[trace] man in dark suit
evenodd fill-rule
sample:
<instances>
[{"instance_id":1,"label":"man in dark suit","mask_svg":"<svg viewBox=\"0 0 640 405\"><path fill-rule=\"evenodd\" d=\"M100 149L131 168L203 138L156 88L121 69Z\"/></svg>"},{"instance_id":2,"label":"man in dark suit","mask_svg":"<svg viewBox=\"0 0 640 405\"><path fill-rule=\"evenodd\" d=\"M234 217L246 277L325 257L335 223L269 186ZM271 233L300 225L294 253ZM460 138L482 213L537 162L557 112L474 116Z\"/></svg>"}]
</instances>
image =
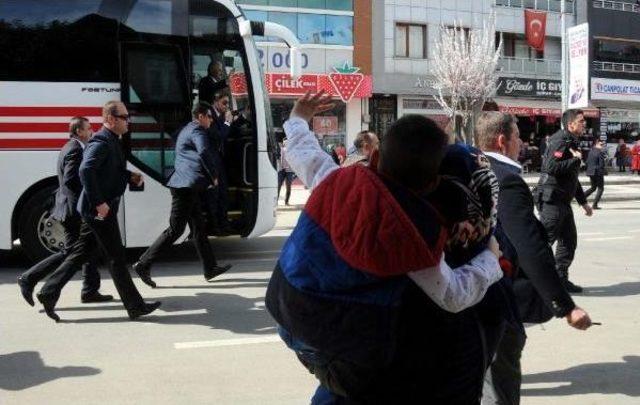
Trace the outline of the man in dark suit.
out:
<instances>
[{"instance_id":1,"label":"man in dark suit","mask_svg":"<svg viewBox=\"0 0 640 405\"><path fill-rule=\"evenodd\" d=\"M193 109L193 121L185 126L178 135L176 146L175 161L175 170L167 184L172 196L172 205L169 223L169 227L162 233L133 266L136 271L144 282L151 287L156 287L156 283L150 278L150 267L160 254L172 245L183 234L187 223L192 231L197 252L203 265L204 277L208 281L230 269L232 265L218 266L211 246L209 242L202 215L201 200L201 193L208 188L215 187L218 183L217 172L213 155L210 146L207 131L213 120L211 105L205 102L198 102Z\"/></svg>"},{"instance_id":2,"label":"man in dark suit","mask_svg":"<svg viewBox=\"0 0 640 405\"><path fill-rule=\"evenodd\" d=\"M37 295L38 300L43 304L46 314L51 318L59 322L59 317L55 312L55 305L63 287L83 263L100 248L111 263L109 270L116 288L131 320L152 312L160 306L160 302L145 303L135 286L126 265L125 249L122 243L117 216L120 199L128 184L142 185L143 175L126 170L126 160L122 151L119 138L128 131L129 116L125 105L118 101L109 101L103 107L103 128L93 136L87 145L79 171L83 189L79 199L77 208L83 220L78 240L73 246L64 261L50 277Z\"/></svg>"},{"instance_id":3,"label":"man in dark suit","mask_svg":"<svg viewBox=\"0 0 640 405\"><path fill-rule=\"evenodd\" d=\"M210 142L212 147L217 175L218 185L206 191L205 200L207 201L208 209L214 223L215 233L221 235L228 234L233 232L228 219L228 182L225 164L225 145L230 132L232 120L232 115L229 110L230 98L227 93L215 93L212 111L213 118L209 131Z\"/></svg>"},{"instance_id":4,"label":"man in dark suit","mask_svg":"<svg viewBox=\"0 0 640 405\"><path fill-rule=\"evenodd\" d=\"M204 101L211 104L213 103L215 94L223 90L227 87L227 82L224 77L224 67L221 61L210 62L207 69L208 75L201 79L198 85L198 97L199 101Z\"/></svg>"},{"instance_id":5,"label":"man in dark suit","mask_svg":"<svg viewBox=\"0 0 640 405\"><path fill-rule=\"evenodd\" d=\"M476 123L477 140L480 147L487 156L499 182L497 238L504 258L516 272L513 281L518 311L521 317L528 322L526 311L531 299L542 300L550 312L557 317L566 317L567 322L575 328L583 330L591 326L591 321L587 313L577 306L565 289L561 280L555 269L555 260L543 225L534 216L534 201L527 185L521 177L521 166L516 162L521 146L518 129L515 118L507 113L495 112L483 112ZM525 344L526 336L521 321L516 321L507 324L495 357L486 375L483 399L483 404L518 404L520 396L521 370L520 357ZM523 295L520 285L528 285L533 297Z\"/></svg>"},{"instance_id":6,"label":"man in dark suit","mask_svg":"<svg viewBox=\"0 0 640 405\"><path fill-rule=\"evenodd\" d=\"M599 140L596 140L588 155L586 165L586 173L590 179L591 186L585 193L585 197L588 198L594 191L598 190L591 208L595 209L600 209L599 205L598 205L604 190L604 180L606 156L606 152L603 148L603 142Z\"/></svg>"},{"instance_id":7,"label":"man in dark suit","mask_svg":"<svg viewBox=\"0 0 640 405\"><path fill-rule=\"evenodd\" d=\"M70 121L69 129L70 138L60 151L57 164L57 173L59 185L55 198L55 203L51 216L63 225L65 237L65 246L61 251L49 256L32 267L18 278L18 282L22 295L29 305L34 306L33 291L37 283L55 270L63 261L72 246L78 239L81 223L81 219L76 209L77 202L82 189L79 174L79 168L82 158L85 145L92 136L91 126L88 119L84 117L75 117ZM105 302L113 299L112 295L103 295L98 292L100 285L100 276L95 261L96 257L91 257L89 261L83 265L83 285L81 293L81 303Z\"/></svg>"}]
</instances>

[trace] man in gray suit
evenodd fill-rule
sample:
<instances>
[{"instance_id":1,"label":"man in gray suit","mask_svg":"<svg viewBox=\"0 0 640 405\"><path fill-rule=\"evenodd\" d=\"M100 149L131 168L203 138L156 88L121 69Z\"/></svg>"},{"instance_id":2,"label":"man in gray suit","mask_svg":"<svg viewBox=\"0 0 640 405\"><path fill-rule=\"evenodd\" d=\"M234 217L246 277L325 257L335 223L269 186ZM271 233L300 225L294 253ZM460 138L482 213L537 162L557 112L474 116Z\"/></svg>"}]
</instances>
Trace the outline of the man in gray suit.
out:
<instances>
[{"instance_id":1,"label":"man in gray suit","mask_svg":"<svg viewBox=\"0 0 640 405\"><path fill-rule=\"evenodd\" d=\"M73 117L70 122L69 129L70 138L60 151L57 164L57 172L59 187L56 192L55 201L51 216L62 223L65 236L65 246L61 251L49 256L32 267L18 278L18 283L23 297L29 305L34 306L33 293L36 284L54 271L64 260L73 244L78 240L81 222L80 216L76 209L77 202L82 189L79 174L79 168L82 161L83 153L86 144L92 136L91 125L86 117ZM100 276L93 255L88 262L83 265L83 285L81 293L81 302L86 303L103 302L113 300L112 295L103 295L98 292L100 285Z\"/></svg>"},{"instance_id":2,"label":"man in gray suit","mask_svg":"<svg viewBox=\"0 0 640 405\"><path fill-rule=\"evenodd\" d=\"M601 198L604 190L604 177L606 170L605 166L606 160L606 151L603 147L603 142L600 140L596 140L593 145L588 155L586 163L586 174L590 177L591 186L585 193L585 197L589 197L593 192L597 190L595 198L591 208L595 209L600 209L599 204Z\"/></svg>"},{"instance_id":3,"label":"man in gray suit","mask_svg":"<svg viewBox=\"0 0 640 405\"><path fill-rule=\"evenodd\" d=\"M205 279L208 281L230 269L231 265L218 266L205 229L200 197L202 192L208 188L218 186L218 181L214 156L210 146L207 132L213 120L213 114L210 104L203 101L196 104L193 110L193 120L182 129L177 138L175 157L175 170L167 184L172 196L172 203L169 226L155 241L133 266L144 283L155 288L157 284L150 278L150 267L160 254L172 245L184 232L186 225L189 224L198 254L203 265Z\"/></svg>"}]
</instances>

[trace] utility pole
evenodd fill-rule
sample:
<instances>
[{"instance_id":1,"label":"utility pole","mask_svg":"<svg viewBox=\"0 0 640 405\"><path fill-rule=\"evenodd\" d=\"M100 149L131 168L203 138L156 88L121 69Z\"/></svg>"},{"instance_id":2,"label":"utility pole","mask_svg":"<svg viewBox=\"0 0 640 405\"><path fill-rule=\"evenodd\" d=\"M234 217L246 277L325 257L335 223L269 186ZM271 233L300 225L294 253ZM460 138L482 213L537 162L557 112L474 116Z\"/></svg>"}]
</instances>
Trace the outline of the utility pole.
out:
<instances>
[{"instance_id":1,"label":"utility pole","mask_svg":"<svg viewBox=\"0 0 640 405\"><path fill-rule=\"evenodd\" d=\"M568 89L568 81L569 77L568 72L568 60L566 50L567 46L566 41L566 19L565 0L561 0L561 51L562 55L561 62L561 81L562 85L561 102L561 109L563 113L567 109Z\"/></svg>"}]
</instances>

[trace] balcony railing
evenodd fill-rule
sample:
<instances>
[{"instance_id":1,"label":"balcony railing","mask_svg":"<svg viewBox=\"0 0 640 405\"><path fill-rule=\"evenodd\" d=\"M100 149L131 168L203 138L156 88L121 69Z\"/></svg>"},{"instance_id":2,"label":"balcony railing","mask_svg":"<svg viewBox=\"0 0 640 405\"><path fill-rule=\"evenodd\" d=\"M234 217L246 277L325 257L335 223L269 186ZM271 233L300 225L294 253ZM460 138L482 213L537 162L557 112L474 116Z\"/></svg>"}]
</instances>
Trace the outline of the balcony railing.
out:
<instances>
[{"instance_id":1,"label":"balcony railing","mask_svg":"<svg viewBox=\"0 0 640 405\"><path fill-rule=\"evenodd\" d=\"M636 74L640 74L640 64L622 63L612 62L596 61L592 62L594 70L608 72L627 73Z\"/></svg>"},{"instance_id":2,"label":"balcony railing","mask_svg":"<svg viewBox=\"0 0 640 405\"><path fill-rule=\"evenodd\" d=\"M497 6L517 8L526 8L545 11L556 12L561 12L561 0L495 0L495 5ZM565 3L565 9L566 13L574 13L574 6L575 2L571 0L567 0Z\"/></svg>"},{"instance_id":3,"label":"balcony railing","mask_svg":"<svg viewBox=\"0 0 640 405\"><path fill-rule=\"evenodd\" d=\"M594 0L593 3L594 8L599 8L620 11L640 13L640 5L636 4L636 2L615 1L599 0Z\"/></svg>"},{"instance_id":4,"label":"balcony railing","mask_svg":"<svg viewBox=\"0 0 640 405\"><path fill-rule=\"evenodd\" d=\"M552 75L561 75L561 60L537 59L532 59L508 57L501 57L498 62L498 69L500 69L504 72L513 73L537 74Z\"/></svg>"}]
</instances>

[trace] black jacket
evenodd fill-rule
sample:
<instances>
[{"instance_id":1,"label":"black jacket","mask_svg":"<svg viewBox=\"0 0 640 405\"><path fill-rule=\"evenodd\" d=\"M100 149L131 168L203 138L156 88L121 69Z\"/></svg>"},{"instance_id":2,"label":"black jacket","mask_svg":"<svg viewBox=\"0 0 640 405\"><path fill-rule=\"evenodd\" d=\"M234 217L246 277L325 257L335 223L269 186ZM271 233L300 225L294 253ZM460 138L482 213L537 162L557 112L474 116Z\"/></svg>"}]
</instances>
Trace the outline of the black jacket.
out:
<instances>
[{"instance_id":1,"label":"black jacket","mask_svg":"<svg viewBox=\"0 0 640 405\"><path fill-rule=\"evenodd\" d=\"M105 202L110 206L110 215L116 215L120 197L122 196L131 177L131 172L126 169L126 159L122 150L120 140L116 134L104 127L95 134L87 144L79 170L80 178L83 188L78 203L78 210L83 218L93 218L96 214L95 207Z\"/></svg>"},{"instance_id":2,"label":"black jacket","mask_svg":"<svg viewBox=\"0 0 640 405\"><path fill-rule=\"evenodd\" d=\"M498 200L498 224L496 235L504 255L518 271L514 281L514 288L520 313L526 322L526 314L532 301L539 298L532 294L537 294L557 318L567 315L575 306L574 302L564 288L556 271L554 255L548 243L547 235L543 225L534 215L534 201L527 185L519 174L519 170L514 166L489 156L492 168L499 182L500 188Z\"/></svg>"},{"instance_id":3,"label":"black jacket","mask_svg":"<svg viewBox=\"0 0 640 405\"><path fill-rule=\"evenodd\" d=\"M606 152L601 148L597 148L593 147L590 151L587 158L586 165L586 174L589 176L600 176L604 175L605 171Z\"/></svg>"},{"instance_id":4,"label":"black jacket","mask_svg":"<svg viewBox=\"0 0 640 405\"><path fill-rule=\"evenodd\" d=\"M584 205L587 201L579 181L578 177L581 161L579 158L573 157L571 150L580 150L579 145L579 141L572 135L564 131L560 130L550 137L548 146L543 157L542 168L542 172L538 186L538 192L541 193L542 201L554 203L564 203L569 204L575 196L578 203Z\"/></svg>"},{"instance_id":5,"label":"black jacket","mask_svg":"<svg viewBox=\"0 0 640 405\"><path fill-rule=\"evenodd\" d=\"M207 75L201 79L198 85L198 97L200 101L205 101L211 104L213 103L214 96L216 92L220 91L227 87L227 83L225 79L220 80L216 81L212 76Z\"/></svg>"},{"instance_id":6,"label":"black jacket","mask_svg":"<svg viewBox=\"0 0 640 405\"><path fill-rule=\"evenodd\" d=\"M79 169L83 156L83 148L79 139L72 138L64 145L59 154L57 164L57 173L59 184L55 197L55 204L52 213L52 217L63 222L68 219L78 215L76 208L79 196L82 190L82 186L79 175Z\"/></svg>"}]
</instances>

